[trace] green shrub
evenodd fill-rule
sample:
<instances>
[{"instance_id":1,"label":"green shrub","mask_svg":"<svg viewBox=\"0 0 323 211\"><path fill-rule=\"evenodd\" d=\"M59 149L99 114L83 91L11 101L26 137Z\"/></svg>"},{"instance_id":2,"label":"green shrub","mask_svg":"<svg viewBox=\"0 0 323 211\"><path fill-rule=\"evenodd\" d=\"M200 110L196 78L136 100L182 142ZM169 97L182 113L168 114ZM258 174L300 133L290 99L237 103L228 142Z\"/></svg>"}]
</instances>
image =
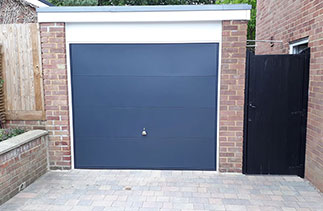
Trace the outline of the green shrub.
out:
<instances>
[{"instance_id":1,"label":"green shrub","mask_svg":"<svg viewBox=\"0 0 323 211\"><path fill-rule=\"evenodd\" d=\"M0 129L0 142L10 138L16 136L25 132L25 130L17 128L12 128L14 129Z\"/></svg>"}]
</instances>

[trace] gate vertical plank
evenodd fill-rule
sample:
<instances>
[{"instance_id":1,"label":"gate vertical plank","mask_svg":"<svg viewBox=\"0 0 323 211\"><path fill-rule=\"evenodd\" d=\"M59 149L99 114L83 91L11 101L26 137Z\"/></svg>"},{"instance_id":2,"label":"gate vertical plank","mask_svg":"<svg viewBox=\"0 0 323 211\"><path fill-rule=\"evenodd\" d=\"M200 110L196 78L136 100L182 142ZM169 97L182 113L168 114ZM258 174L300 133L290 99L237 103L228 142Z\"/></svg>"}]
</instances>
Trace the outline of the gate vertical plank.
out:
<instances>
[{"instance_id":1,"label":"gate vertical plank","mask_svg":"<svg viewBox=\"0 0 323 211\"><path fill-rule=\"evenodd\" d=\"M37 25L33 24L30 25L31 33L32 47L33 71L34 81L35 101L35 109L36 111L40 111L43 109L42 86L41 68L40 65L39 46L39 38L38 29Z\"/></svg>"},{"instance_id":2,"label":"gate vertical plank","mask_svg":"<svg viewBox=\"0 0 323 211\"><path fill-rule=\"evenodd\" d=\"M302 126L301 137L302 142L301 145L303 146L300 151L300 161L302 169L304 169L306 149L306 141L307 125L308 105L308 99L309 91L308 93L309 87L309 79L310 65L311 49L307 48L300 53L304 55L304 62L303 89L303 93L302 100L303 98L302 105L303 110L302 119ZM300 176L304 178L305 174L305 171L304 170L299 173L299 177Z\"/></svg>"}]
</instances>

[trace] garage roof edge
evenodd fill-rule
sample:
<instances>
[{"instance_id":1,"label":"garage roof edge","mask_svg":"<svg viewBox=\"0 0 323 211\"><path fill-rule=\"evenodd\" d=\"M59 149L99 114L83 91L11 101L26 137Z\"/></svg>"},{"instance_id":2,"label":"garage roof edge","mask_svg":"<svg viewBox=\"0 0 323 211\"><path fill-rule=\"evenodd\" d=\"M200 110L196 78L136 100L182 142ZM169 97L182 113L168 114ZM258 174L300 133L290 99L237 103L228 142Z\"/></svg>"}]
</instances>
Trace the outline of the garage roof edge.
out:
<instances>
[{"instance_id":1,"label":"garage roof edge","mask_svg":"<svg viewBox=\"0 0 323 211\"><path fill-rule=\"evenodd\" d=\"M245 4L226 4L222 5L184 5L150 6L91 6L83 7L79 6L69 7L49 7L37 8L37 13L50 13L57 12L61 13L66 12L123 12L155 12L188 11L212 11L235 10L251 10L251 5Z\"/></svg>"}]
</instances>

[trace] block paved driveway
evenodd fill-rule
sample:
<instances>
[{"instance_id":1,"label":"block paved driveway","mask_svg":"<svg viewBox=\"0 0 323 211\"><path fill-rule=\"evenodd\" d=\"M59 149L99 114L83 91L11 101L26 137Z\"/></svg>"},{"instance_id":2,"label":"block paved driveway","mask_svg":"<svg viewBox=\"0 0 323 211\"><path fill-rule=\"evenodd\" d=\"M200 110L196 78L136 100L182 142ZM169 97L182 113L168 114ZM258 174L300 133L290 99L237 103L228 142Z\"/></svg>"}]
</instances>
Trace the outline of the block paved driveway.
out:
<instances>
[{"instance_id":1,"label":"block paved driveway","mask_svg":"<svg viewBox=\"0 0 323 211\"><path fill-rule=\"evenodd\" d=\"M230 174L219 174L215 172L195 171L166 171L134 170L73 170L69 171L50 171L31 185L0 207L0 211L28 210L32 211L39 210L55 210L59 211L70 210L80 211L87 210L97 211L102 210L145 210L149 211L160 210L259 210L323 210L323 196L312 185L300 178L292 176L250 176Z\"/></svg>"}]
</instances>

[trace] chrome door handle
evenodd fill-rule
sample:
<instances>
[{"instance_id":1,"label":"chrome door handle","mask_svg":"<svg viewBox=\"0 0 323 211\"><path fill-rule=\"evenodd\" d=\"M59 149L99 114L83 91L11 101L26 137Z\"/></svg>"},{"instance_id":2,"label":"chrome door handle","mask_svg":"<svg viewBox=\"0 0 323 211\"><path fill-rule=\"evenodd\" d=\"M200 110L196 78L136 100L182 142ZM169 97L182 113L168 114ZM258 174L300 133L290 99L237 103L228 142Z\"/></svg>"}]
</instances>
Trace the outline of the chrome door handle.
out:
<instances>
[{"instance_id":1,"label":"chrome door handle","mask_svg":"<svg viewBox=\"0 0 323 211\"><path fill-rule=\"evenodd\" d=\"M143 128L143 130L141 134L143 135L141 136L146 136L147 135L146 128Z\"/></svg>"}]
</instances>

